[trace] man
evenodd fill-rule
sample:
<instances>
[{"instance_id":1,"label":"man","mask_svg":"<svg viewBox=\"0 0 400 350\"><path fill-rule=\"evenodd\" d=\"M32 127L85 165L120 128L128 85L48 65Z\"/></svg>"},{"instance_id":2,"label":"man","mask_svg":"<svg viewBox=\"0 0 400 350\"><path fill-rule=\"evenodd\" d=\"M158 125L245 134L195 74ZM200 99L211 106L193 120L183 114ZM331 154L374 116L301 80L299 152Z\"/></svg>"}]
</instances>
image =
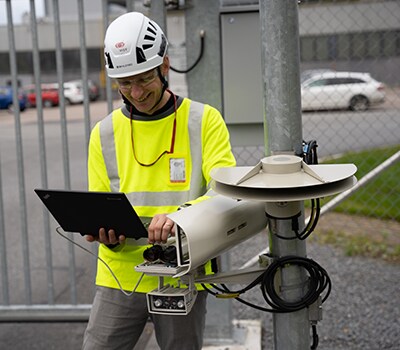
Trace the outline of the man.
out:
<instances>
[{"instance_id":1,"label":"man","mask_svg":"<svg viewBox=\"0 0 400 350\"><path fill-rule=\"evenodd\" d=\"M235 166L235 161L231 151L228 132L220 113L214 108L176 95L168 89L166 78L170 66L167 51L168 42L163 32L157 24L140 13L132 12L119 17L108 26L105 38L105 52L107 73L111 78L115 78L125 105L114 111L94 127L90 138L88 164L89 190L96 191L125 192L142 221L148 224L148 237L145 241L130 239L111 230L101 229L97 235L85 237L90 242L99 241L99 257L108 264L120 283L122 290L134 293L123 293L114 277L103 263L99 262L96 280L97 289L82 349L132 349L140 336L149 317L153 322L157 341L161 349L201 349L204 329L206 308L206 291L200 291L191 312L186 316L148 314L145 294L158 287L158 278L136 273L134 267L143 262L143 252L150 244L166 242L167 238L174 234L173 223L166 215L184 206L206 199L212 193L207 193L211 170L216 167ZM169 279L175 285L176 281Z\"/></svg>"}]
</instances>

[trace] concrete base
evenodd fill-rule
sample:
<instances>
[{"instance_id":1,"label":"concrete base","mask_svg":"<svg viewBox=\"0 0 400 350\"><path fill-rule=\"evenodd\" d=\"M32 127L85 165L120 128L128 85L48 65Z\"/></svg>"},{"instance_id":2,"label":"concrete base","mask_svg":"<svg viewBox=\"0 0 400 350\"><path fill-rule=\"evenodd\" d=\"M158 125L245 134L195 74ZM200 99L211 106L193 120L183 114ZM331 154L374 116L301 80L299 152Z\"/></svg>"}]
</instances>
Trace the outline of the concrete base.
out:
<instances>
[{"instance_id":1,"label":"concrete base","mask_svg":"<svg viewBox=\"0 0 400 350\"><path fill-rule=\"evenodd\" d=\"M233 338L225 341L206 339L203 348L203 350L261 350L261 337L262 325L260 320L232 320L233 330ZM135 347L134 350L159 350L155 337L152 324L148 323L143 334L144 336Z\"/></svg>"},{"instance_id":2,"label":"concrete base","mask_svg":"<svg viewBox=\"0 0 400 350\"><path fill-rule=\"evenodd\" d=\"M260 320L232 320L233 328L233 338L231 344L229 340L227 343L215 345L210 342L206 340L203 350L249 350L247 349L256 350L261 350L262 325ZM214 343L218 343L217 339Z\"/></svg>"}]
</instances>

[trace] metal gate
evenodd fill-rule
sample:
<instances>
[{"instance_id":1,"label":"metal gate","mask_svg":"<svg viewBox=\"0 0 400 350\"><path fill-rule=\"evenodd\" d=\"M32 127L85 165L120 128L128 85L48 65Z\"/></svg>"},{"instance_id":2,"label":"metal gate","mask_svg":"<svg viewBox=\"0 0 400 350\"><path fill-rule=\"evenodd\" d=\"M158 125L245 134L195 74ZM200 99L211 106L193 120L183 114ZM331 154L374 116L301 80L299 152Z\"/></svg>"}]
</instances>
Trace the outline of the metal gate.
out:
<instances>
[{"instance_id":1,"label":"metal gate","mask_svg":"<svg viewBox=\"0 0 400 350\"><path fill-rule=\"evenodd\" d=\"M9 82L14 96L12 108L0 111L0 267L1 275L0 302L0 320L87 320L93 295L95 259L55 235L55 223L34 196L33 187L47 188L86 189L86 171L85 162L90 129L96 121L109 113L118 102L110 80L102 74L101 38L111 16L107 1L90 2L99 15L97 19L91 18L87 2L77 0L73 25L59 14L64 14L59 1L47 1L47 14L39 19L36 13L35 1L30 1L29 15L23 23L16 23L12 17L12 1L3 2L7 19L0 29L3 37L7 36L7 48L0 51L2 62L6 58L8 62L0 75L2 85ZM397 1L361 1L357 4L335 1L303 1L300 5L302 70L329 68L341 70L373 70L373 76L385 84L386 103L367 112L334 111L329 114L307 113L303 115L304 134L310 138L317 138L321 145L322 155L326 157L355 150L388 147L387 160L365 180L371 179L398 161L400 140L400 84L394 68L400 66L400 7ZM234 135L249 135L246 140L235 137L234 150L240 165L252 165L264 155L264 144L248 141L258 137L262 123L256 121L251 125L239 125L233 120L231 127ZM34 83L36 96L41 96L43 83L56 83L60 98L58 107L47 108L39 97L35 107L20 112L18 97L19 91L28 83ZM79 79L82 85L83 104L69 105L65 95L65 82L73 78ZM230 13L247 12L250 1L220 1L220 8ZM170 55L178 60L178 64L186 65L184 39L171 46ZM365 205L370 214L389 220L400 220L390 214L373 213L379 205L371 195L371 202ZM89 83L93 79L101 89L101 100L91 103ZM174 76L176 87L185 94L186 84L182 77ZM395 208L400 204L396 193L388 193ZM361 20L353 22L343 14L351 13ZM399 170L397 165L391 176L398 180ZM126 1L127 9L132 8L134 2ZM325 30L321 33L314 29L322 25ZM367 155L364 162L373 162ZM43 37L53 43L43 42Z\"/></svg>"}]
</instances>

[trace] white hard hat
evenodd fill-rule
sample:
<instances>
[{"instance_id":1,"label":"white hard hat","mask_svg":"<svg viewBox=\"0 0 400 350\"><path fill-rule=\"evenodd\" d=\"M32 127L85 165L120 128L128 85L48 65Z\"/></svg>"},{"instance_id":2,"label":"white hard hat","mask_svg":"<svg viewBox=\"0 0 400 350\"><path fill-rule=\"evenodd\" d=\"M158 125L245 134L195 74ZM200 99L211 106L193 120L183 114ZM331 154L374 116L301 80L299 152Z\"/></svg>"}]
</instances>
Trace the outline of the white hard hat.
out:
<instances>
[{"instance_id":1,"label":"white hard hat","mask_svg":"<svg viewBox=\"0 0 400 350\"><path fill-rule=\"evenodd\" d=\"M112 78L120 78L139 74L160 66L167 51L168 42L159 25L142 14L137 12L131 12L120 16L111 23L106 32L104 44L105 44L105 63L108 76Z\"/></svg>"}]
</instances>

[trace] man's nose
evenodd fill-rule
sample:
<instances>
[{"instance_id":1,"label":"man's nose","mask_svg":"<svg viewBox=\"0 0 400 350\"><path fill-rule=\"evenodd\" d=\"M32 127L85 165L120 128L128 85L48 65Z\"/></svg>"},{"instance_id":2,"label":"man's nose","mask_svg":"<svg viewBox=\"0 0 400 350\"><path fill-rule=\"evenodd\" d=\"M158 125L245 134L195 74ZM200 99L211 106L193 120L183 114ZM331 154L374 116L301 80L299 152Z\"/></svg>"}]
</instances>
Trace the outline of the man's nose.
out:
<instances>
[{"instance_id":1,"label":"man's nose","mask_svg":"<svg viewBox=\"0 0 400 350\"><path fill-rule=\"evenodd\" d=\"M143 92L143 87L139 85L133 83L131 86L131 90L130 93L133 98L137 98L141 96Z\"/></svg>"}]
</instances>

